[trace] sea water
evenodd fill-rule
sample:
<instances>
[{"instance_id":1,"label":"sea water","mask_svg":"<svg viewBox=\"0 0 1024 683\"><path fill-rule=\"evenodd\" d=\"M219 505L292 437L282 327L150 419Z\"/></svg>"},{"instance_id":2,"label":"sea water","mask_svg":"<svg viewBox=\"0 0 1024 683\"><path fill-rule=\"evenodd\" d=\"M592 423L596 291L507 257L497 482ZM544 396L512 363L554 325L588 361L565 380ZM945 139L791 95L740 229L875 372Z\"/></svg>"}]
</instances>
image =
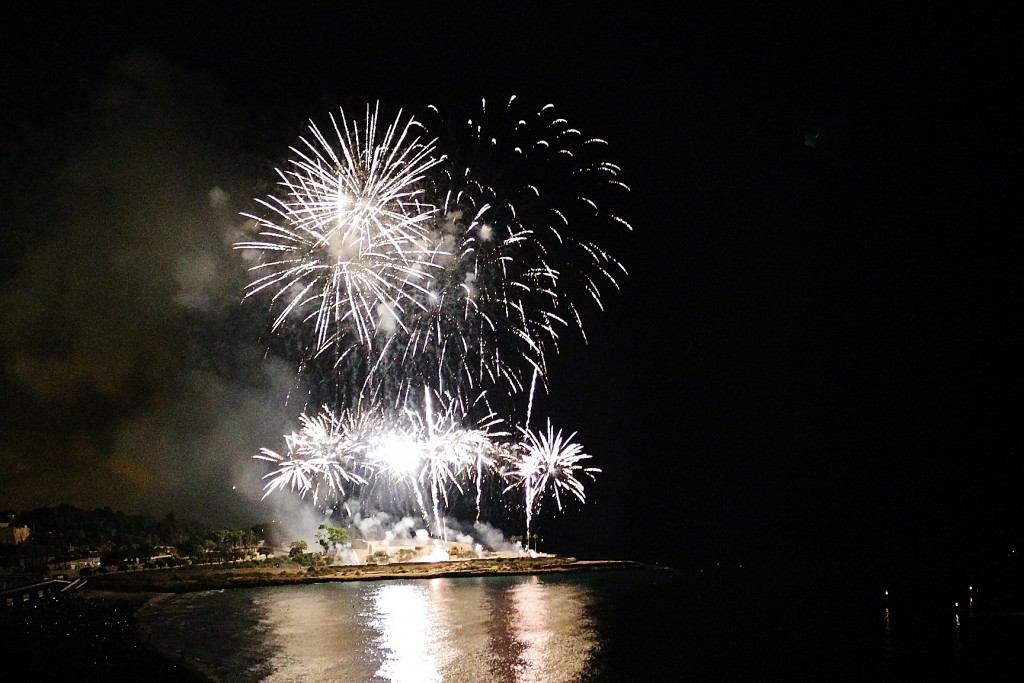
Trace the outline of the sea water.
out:
<instances>
[{"instance_id":1,"label":"sea water","mask_svg":"<svg viewBox=\"0 0 1024 683\"><path fill-rule=\"evenodd\" d=\"M337 582L179 594L152 602L138 614L144 635L155 648L218 682L290 681L567 683L601 681L723 680L742 676L747 680L911 680L1001 672L1024 647L1019 621L1010 613L977 614L970 592L963 603L937 595L933 606L879 592L831 585L802 590L798 582L735 568L681 571L662 569L506 576Z\"/></svg>"}]
</instances>

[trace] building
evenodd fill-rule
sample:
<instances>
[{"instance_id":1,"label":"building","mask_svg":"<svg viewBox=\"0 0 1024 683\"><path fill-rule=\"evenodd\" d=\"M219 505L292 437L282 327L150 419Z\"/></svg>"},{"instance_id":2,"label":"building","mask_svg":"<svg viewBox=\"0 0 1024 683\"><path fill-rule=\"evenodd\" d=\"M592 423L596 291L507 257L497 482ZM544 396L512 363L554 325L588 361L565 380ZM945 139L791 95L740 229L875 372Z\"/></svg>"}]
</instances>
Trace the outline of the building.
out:
<instances>
[{"instance_id":1,"label":"building","mask_svg":"<svg viewBox=\"0 0 1024 683\"><path fill-rule=\"evenodd\" d=\"M17 525L7 522L0 522L0 543L9 544L19 544L25 542L28 538L30 533L28 525Z\"/></svg>"}]
</instances>

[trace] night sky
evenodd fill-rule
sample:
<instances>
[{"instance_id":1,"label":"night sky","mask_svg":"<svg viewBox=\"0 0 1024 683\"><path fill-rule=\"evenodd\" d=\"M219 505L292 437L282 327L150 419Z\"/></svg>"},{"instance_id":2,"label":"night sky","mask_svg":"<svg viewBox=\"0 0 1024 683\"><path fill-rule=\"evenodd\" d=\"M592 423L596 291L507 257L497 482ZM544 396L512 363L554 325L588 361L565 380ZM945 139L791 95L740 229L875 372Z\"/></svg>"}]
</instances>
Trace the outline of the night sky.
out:
<instances>
[{"instance_id":1,"label":"night sky","mask_svg":"<svg viewBox=\"0 0 1024 683\"><path fill-rule=\"evenodd\" d=\"M839 545L877 552L1009 549L1022 535L1020 312L1010 204L1024 187L1002 51L1011 36L999 17L919 16L819 9L782 13L693 9L670 16L633 10L518 8L501 17L459 2L437 10L397 2L341 12L336 4L262 13L115 15L37 13L2 29L0 329L0 507L21 510L62 503L241 523L289 513L285 500L259 502L261 469L251 456L295 426L295 368L267 353L269 318L240 303L246 276L233 244L241 218L276 180L273 171L307 119L376 102L417 112L429 104L467 112L482 99L551 103L585 134L603 138L632 192L623 213L635 229L606 245L630 274L586 325L589 342L569 341L553 364L543 410L581 442L604 473L587 487L588 505L541 517L540 529L555 552L666 561L810 552Z\"/></svg>"}]
</instances>

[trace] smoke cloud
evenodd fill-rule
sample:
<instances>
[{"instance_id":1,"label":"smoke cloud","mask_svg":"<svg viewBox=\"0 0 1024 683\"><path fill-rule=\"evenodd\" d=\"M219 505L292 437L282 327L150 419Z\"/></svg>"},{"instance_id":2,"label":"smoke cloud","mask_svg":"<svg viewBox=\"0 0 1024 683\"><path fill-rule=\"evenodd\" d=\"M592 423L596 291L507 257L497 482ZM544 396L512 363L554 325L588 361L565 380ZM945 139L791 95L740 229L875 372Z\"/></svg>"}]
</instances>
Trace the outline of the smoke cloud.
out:
<instances>
[{"instance_id":1,"label":"smoke cloud","mask_svg":"<svg viewBox=\"0 0 1024 683\"><path fill-rule=\"evenodd\" d=\"M20 234L32 234L31 242L0 287L2 390L13 397L0 444L0 507L23 509L66 503L87 508L108 506L131 513L174 514L228 523L267 519L275 512L261 499L261 470L251 459L261 444L276 443L291 426L302 406L288 405L288 397L299 395L293 364L269 356L259 342L266 324L261 312L241 303L247 267L231 245L244 229L240 215L253 193L239 116L220 103L215 84L174 67L154 55L140 52L128 56L93 98L85 131L18 204L34 208L13 218Z\"/></svg>"}]
</instances>

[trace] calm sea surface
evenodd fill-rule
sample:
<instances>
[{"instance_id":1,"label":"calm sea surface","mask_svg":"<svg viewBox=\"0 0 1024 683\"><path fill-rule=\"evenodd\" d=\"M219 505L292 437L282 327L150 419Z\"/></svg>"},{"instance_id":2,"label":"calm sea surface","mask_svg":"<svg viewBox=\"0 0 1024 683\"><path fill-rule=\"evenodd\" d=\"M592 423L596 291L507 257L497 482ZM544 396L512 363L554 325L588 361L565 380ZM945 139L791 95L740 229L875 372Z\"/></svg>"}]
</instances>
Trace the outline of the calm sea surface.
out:
<instances>
[{"instance_id":1,"label":"calm sea surface","mask_svg":"<svg viewBox=\"0 0 1024 683\"><path fill-rule=\"evenodd\" d=\"M914 591L898 586L888 595L878 586L822 580L807 588L800 579L784 580L735 567L727 571L640 570L546 575L351 582L178 594L148 605L139 615L144 633L160 651L200 669L215 681L461 682L558 683L601 681L719 680L742 675L748 680L840 680L1001 679L1002 672L1024 664L1024 615L1004 606L983 610L980 589L956 586Z\"/></svg>"}]
</instances>

